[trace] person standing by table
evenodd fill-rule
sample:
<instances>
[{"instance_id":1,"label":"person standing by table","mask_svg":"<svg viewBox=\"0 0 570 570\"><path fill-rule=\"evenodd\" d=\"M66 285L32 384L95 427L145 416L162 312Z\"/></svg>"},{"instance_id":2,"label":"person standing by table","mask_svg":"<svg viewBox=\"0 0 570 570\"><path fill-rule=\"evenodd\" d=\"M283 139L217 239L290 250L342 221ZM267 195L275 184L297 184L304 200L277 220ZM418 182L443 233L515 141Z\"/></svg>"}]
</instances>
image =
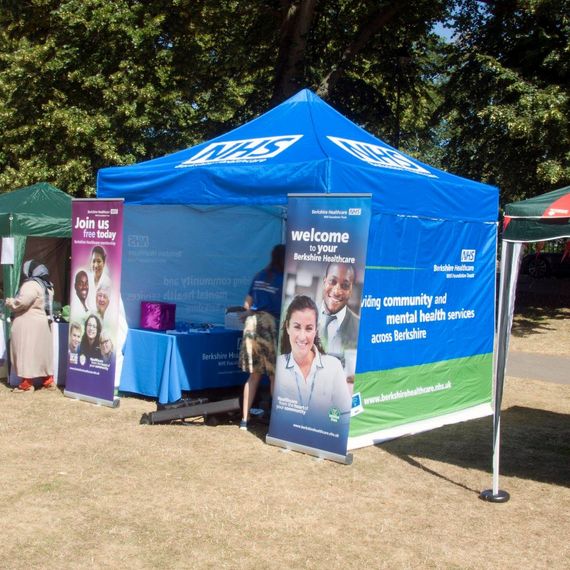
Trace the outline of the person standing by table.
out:
<instances>
[{"instance_id":1,"label":"person standing by table","mask_svg":"<svg viewBox=\"0 0 570 570\"><path fill-rule=\"evenodd\" d=\"M12 310L11 347L11 363L16 373L22 380L18 387L14 388L13 393L32 393L35 388L32 380L39 377L43 378L43 387L52 390L58 389L54 380L53 349L51 330L53 298L54 293L53 285L49 280L49 273L45 266L33 260L24 262L23 272L26 277L15 297L6 299L6 306Z\"/></svg>"},{"instance_id":2,"label":"person standing by table","mask_svg":"<svg viewBox=\"0 0 570 570\"><path fill-rule=\"evenodd\" d=\"M274 381L278 328L281 307L285 253L285 245L279 244L272 249L270 264L254 276L244 303L245 312L243 317L245 322L239 360L242 370L250 373L244 387L242 410L242 419L240 423L240 429L247 430L250 410L256 395L258 387L263 375L268 375L270 382L270 388L272 394Z\"/></svg>"}]
</instances>

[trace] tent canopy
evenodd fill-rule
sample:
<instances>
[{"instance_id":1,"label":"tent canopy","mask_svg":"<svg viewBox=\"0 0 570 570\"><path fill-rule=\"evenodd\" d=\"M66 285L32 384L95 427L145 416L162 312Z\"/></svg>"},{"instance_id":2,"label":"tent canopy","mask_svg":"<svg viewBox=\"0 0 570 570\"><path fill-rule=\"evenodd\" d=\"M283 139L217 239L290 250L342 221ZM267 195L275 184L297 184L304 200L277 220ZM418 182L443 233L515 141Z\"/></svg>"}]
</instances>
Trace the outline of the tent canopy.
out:
<instances>
[{"instance_id":1,"label":"tent canopy","mask_svg":"<svg viewBox=\"0 0 570 570\"><path fill-rule=\"evenodd\" d=\"M131 166L103 168L98 172L97 195L101 198L124 197L126 204L263 205L286 205L287 193L337 193L373 191L372 203L373 213L404 214L468 221L496 221L498 192L495 188L441 171L403 154L351 122L310 91L305 89L275 108L246 124L215 139L182 151Z\"/></svg>"},{"instance_id":2,"label":"tent canopy","mask_svg":"<svg viewBox=\"0 0 570 570\"><path fill-rule=\"evenodd\" d=\"M4 293L6 297L14 295L18 289L22 264L28 237L71 238L71 197L65 193L45 182L41 182L0 195L0 237L14 237L14 264L3 266L3 277ZM65 267L65 263L60 266L63 272Z\"/></svg>"},{"instance_id":3,"label":"tent canopy","mask_svg":"<svg viewBox=\"0 0 570 570\"><path fill-rule=\"evenodd\" d=\"M525 242L542 241L570 237L570 185L563 188L529 199L506 205L505 211L503 239L506 241Z\"/></svg>"},{"instance_id":4,"label":"tent canopy","mask_svg":"<svg viewBox=\"0 0 570 570\"><path fill-rule=\"evenodd\" d=\"M0 195L0 235L5 236L14 236L71 237L71 197L65 193L45 182L42 182Z\"/></svg>"}]
</instances>

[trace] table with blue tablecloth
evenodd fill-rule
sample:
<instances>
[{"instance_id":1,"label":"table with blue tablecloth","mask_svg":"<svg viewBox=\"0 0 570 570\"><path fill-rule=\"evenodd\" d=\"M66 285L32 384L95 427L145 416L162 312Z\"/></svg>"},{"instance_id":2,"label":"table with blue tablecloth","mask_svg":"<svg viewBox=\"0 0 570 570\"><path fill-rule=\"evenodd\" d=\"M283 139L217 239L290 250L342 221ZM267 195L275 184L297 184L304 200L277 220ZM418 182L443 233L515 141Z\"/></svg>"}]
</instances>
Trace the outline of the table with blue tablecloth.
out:
<instances>
[{"instance_id":1,"label":"table with blue tablecloth","mask_svg":"<svg viewBox=\"0 0 570 570\"><path fill-rule=\"evenodd\" d=\"M219 327L210 329L206 332L168 333L130 328L124 348L124 358L119 389L123 392L128 392L157 398L159 403L163 404L175 402L182 397L182 392L243 385L248 376L238 368L239 352L242 336L241 331L227 329Z\"/></svg>"}]
</instances>

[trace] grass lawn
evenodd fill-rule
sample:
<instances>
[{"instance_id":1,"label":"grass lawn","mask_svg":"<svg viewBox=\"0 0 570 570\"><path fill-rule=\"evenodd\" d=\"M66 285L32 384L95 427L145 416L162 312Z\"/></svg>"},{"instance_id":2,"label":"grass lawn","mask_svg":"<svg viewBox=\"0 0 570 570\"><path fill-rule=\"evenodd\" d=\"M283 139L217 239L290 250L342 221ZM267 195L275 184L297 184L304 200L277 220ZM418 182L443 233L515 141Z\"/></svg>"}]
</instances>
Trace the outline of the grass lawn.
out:
<instances>
[{"instance_id":1,"label":"grass lawn","mask_svg":"<svg viewBox=\"0 0 570 570\"><path fill-rule=\"evenodd\" d=\"M141 414L155 410L154 402L124 397L118 409L105 408L66 398L60 393L38 391L31 395L13 395L5 384L0 384L0 517L3 522L0 563L1 569L132 568L150 569L203 568L221 569L422 568L476 569L569 568L570 551L570 386L508 377L503 402L502 487L512 493L509 503L496 505L478 500L479 491L491 485L492 421L489 417L355 451L353 465L345 466L278 449L264 443L265 427L247 433L228 423L209 428L200 421L190 425L139 425ZM517 315L511 347L520 350L569 351L569 312L550 314L539 310Z\"/></svg>"}]
</instances>

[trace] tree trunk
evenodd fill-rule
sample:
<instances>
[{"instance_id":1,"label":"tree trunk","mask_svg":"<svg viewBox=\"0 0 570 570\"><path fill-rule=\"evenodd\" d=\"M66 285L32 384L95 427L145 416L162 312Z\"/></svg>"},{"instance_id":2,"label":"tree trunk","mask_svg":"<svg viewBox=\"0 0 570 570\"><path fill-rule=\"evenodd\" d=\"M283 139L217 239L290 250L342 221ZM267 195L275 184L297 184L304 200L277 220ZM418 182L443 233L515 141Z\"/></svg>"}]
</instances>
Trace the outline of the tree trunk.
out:
<instances>
[{"instance_id":1,"label":"tree trunk","mask_svg":"<svg viewBox=\"0 0 570 570\"><path fill-rule=\"evenodd\" d=\"M327 98L338 80L345 71L346 67L363 48L370 39L376 34L401 10L406 7L407 1L399 0L394 0L391 4L373 14L363 22L354 40L345 50L338 63L334 66L331 69L321 82L318 88L317 93L320 97Z\"/></svg>"},{"instance_id":2,"label":"tree trunk","mask_svg":"<svg viewBox=\"0 0 570 570\"><path fill-rule=\"evenodd\" d=\"M278 104L298 91L302 86L307 38L313 22L317 0L282 0L283 23L281 27L279 52L276 67L274 91L271 102L271 106Z\"/></svg>"}]
</instances>

